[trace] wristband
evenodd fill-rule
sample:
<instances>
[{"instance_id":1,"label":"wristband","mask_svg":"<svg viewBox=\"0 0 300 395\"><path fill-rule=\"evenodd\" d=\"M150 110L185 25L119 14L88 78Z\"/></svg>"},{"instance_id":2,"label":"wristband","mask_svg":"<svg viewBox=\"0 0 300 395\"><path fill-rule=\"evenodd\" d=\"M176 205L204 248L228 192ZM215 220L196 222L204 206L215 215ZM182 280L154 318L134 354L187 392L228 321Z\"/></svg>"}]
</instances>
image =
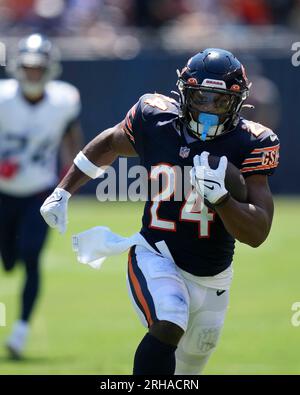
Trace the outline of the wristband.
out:
<instances>
[{"instance_id":1,"label":"wristband","mask_svg":"<svg viewBox=\"0 0 300 395\"><path fill-rule=\"evenodd\" d=\"M80 151L75 158L73 162L81 171L91 178L95 179L96 178L100 177L105 171L99 167L95 165L86 157L82 151Z\"/></svg>"}]
</instances>

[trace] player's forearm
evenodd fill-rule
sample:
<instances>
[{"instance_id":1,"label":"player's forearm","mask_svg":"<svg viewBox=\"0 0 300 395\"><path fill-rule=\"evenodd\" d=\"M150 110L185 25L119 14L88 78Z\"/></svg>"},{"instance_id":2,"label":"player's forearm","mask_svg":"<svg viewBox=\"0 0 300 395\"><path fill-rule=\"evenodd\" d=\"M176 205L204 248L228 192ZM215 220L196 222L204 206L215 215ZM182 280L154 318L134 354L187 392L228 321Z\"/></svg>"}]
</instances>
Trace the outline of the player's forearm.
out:
<instances>
[{"instance_id":1,"label":"player's forearm","mask_svg":"<svg viewBox=\"0 0 300 395\"><path fill-rule=\"evenodd\" d=\"M89 177L81 171L73 164L66 175L60 182L57 187L63 189L67 191L71 194L73 194L82 186L92 179Z\"/></svg>"},{"instance_id":2,"label":"player's forearm","mask_svg":"<svg viewBox=\"0 0 300 395\"><path fill-rule=\"evenodd\" d=\"M232 236L241 242L249 245L252 247L257 247L263 243L266 239L270 230L271 224L268 218L269 218L266 212L261 208L259 206L247 203L240 203L231 197L225 204L215 209L222 220L225 227Z\"/></svg>"}]
</instances>

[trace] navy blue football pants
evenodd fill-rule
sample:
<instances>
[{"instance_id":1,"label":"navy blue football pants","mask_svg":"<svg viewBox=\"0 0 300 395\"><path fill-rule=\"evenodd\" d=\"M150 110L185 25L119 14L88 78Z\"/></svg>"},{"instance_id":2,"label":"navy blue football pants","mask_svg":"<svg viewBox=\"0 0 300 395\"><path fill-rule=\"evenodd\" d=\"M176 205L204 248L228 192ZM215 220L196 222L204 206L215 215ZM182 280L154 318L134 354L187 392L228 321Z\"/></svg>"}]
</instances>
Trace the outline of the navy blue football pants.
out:
<instances>
[{"instance_id":1,"label":"navy blue football pants","mask_svg":"<svg viewBox=\"0 0 300 395\"><path fill-rule=\"evenodd\" d=\"M39 293L40 283L39 256L46 239L48 227L41 216L39 211L40 207L45 199L49 195L50 190L30 197L16 197L7 195L0 192L0 250L2 261L5 271L11 271L18 260L25 265L25 279L23 289L21 295L21 306L20 319L27 321L29 320Z\"/></svg>"}]
</instances>

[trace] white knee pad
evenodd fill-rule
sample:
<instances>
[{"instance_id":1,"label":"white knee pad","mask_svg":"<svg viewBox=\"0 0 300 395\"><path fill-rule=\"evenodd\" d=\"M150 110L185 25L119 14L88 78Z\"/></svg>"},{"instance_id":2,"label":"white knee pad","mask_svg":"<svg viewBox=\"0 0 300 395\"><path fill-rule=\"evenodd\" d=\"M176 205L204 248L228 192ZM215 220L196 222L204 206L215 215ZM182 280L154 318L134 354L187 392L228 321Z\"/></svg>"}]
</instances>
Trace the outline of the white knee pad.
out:
<instances>
[{"instance_id":1,"label":"white knee pad","mask_svg":"<svg viewBox=\"0 0 300 395\"><path fill-rule=\"evenodd\" d=\"M216 347L222 327L206 327L194 326L187 331L182 338L176 351L176 368L175 375L197 375L202 372L210 356Z\"/></svg>"},{"instance_id":2,"label":"white knee pad","mask_svg":"<svg viewBox=\"0 0 300 395\"><path fill-rule=\"evenodd\" d=\"M186 334L182 340L182 344L181 345L183 350L186 354L198 356L199 355L203 356L208 355L215 349L222 327L223 326L211 327L205 327L199 326L197 324L190 328L189 329Z\"/></svg>"}]
</instances>

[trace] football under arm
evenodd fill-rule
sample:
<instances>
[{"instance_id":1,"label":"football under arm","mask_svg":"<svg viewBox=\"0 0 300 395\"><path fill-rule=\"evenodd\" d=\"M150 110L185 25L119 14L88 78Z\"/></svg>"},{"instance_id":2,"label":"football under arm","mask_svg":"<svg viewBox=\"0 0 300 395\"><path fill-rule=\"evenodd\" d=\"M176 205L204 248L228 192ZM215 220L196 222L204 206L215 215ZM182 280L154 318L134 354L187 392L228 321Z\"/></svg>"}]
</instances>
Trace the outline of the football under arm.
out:
<instances>
[{"instance_id":1,"label":"football under arm","mask_svg":"<svg viewBox=\"0 0 300 395\"><path fill-rule=\"evenodd\" d=\"M123 130L123 123L120 123L115 126L104 131L99 134L83 148L82 152L88 159L92 163L103 170L113 163L118 156L128 156L126 157L138 156ZM91 178L81 171L77 166L73 164L66 175L61 181L58 186L72 194L76 192L80 187L88 182Z\"/></svg>"},{"instance_id":2,"label":"football under arm","mask_svg":"<svg viewBox=\"0 0 300 395\"><path fill-rule=\"evenodd\" d=\"M246 182L248 190L248 203L241 203L231 197L225 204L215 209L222 220L225 227L232 236L241 242L255 248L259 246L266 240L271 228L274 210L274 206L272 196L268 182L268 177L264 175L253 175L246 178Z\"/></svg>"}]
</instances>

